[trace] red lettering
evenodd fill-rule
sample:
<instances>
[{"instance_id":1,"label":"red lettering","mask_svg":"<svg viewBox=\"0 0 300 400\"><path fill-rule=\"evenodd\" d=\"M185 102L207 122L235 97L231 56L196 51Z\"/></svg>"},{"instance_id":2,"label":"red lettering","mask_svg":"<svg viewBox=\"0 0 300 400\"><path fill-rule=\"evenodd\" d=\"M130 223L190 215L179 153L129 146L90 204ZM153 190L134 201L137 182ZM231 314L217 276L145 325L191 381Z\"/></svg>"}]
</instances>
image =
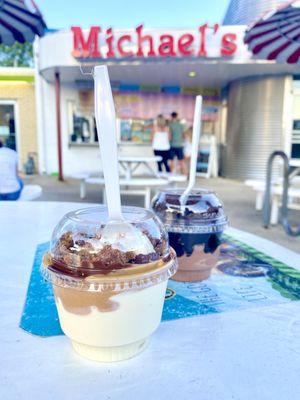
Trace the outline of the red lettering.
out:
<instances>
[{"instance_id":1,"label":"red lettering","mask_svg":"<svg viewBox=\"0 0 300 400\"><path fill-rule=\"evenodd\" d=\"M230 56L234 54L236 52L237 48L237 44L235 43L237 39L237 35L233 33L226 33L228 34L224 34L222 38L221 49L221 55L224 56Z\"/></svg>"},{"instance_id":2,"label":"red lettering","mask_svg":"<svg viewBox=\"0 0 300 400\"><path fill-rule=\"evenodd\" d=\"M176 56L176 54L174 48L174 37L171 35L164 34L166 35L160 35L160 40L161 44L159 46L158 51L159 55L163 57L168 56L172 56L170 57Z\"/></svg>"},{"instance_id":3,"label":"red lettering","mask_svg":"<svg viewBox=\"0 0 300 400\"><path fill-rule=\"evenodd\" d=\"M113 43L114 39L113 32L112 28L108 28L106 32L107 36L106 41L108 48L107 55L106 53L107 58L111 58L115 57L115 53L113 47Z\"/></svg>"},{"instance_id":4,"label":"red lettering","mask_svg":"<svg viewBox=\"0 0 300 400\"><path fill-rule=\"evenodd\" d=\"M120 55L120 56L125 57L129 57L133 56L133 52L131 51L125 51L123 48L123 43L127 41L127 42L131 42L132 40L131 35L124 35L120 37L117 42L117 48Z\"/></svg>"},{"instance_id":5,"label":"red lettering","mask_svg":"<svg viewBox=\"0 0 300 400\"><path fill-rule=\"evenodd\" d=\"M183 55L184 55L188 56L193 54L193 50L189 48L192 44L194 41L194 36L191 34L184 34L178 38L178 51Z\"/></svg>"},{"instance_id":6,"label":"red lettering","mask_svg":"<svg viewBox=\"0 0 300 400\"><path fill-rule=\"evenodd\" d=\"M214 24L213 28L214 34L217 33L217 32L219 28L219 24L215 23L217 24Z\"/></svg>"},{"instance_id":7,"label":"red lettering","mask_svg":"<svg viewBox=\"0 0 300 400\"><path fill-rule=\"evenodd\" d=\"M199 30L200 34L200 45L199 49L198 56L206 57L207 56L206 45L206 31L208 27L208 25L206 24L201 26L200 26L198 30Z\"/></svg>"},{"instance_id":8,"label":"red lettering","mask_svg":"<svg viewBox=\"0 0 300 400\"><path fill-rule=\"evenodd\" d=\"M212 34L216 34L219 30L219 25L215 23L210 29L207 23L198 28L199 46L196 50L192 47L197 39L192 33L185 33L179 36L177 41L172 34L162 34L159 38L158 48L155 47L156 42L151 34L143 34L144 25L139 25L135 30L136 36L129 34L125 34L116 38L112 28L107 29L104 37L107 50L104 56L108 58L137 56L138 57L154 57L158 55L162 57L188 56L195 55L199 57L207 57L207 41L208 29L212 30ZM71 29L73 36L73 46L72 55L77 58L102 58L100 43L101 26L92 26L88 32L84 32L80 27L74 25ZM232 56L237 50L237 35L234 33L224 33L221 39L220 52L220 56ZM132 50L131 46L133 42L136 43L137 50Z\"/></svg>"},{"instance_id":9,"label":"red lettering","mask_svg":"<svg viewBox=\"0 0 300 400\"><path fill-rule=\"evenodd\" d=\"M142 36L143 25L141 25L136 28L137 37L137 41L138 49L136 54L138 57L142 57L144 56L143 47L143 43L146 41L150 42L149 43L149 49L147 55L147 56L151 57L156 56L154 49L153 37L150 35L148 35Z\"/></svg>"},{"instance_id":10,"label":"red lettering","mask_svg":"<svg viewBox=\"0 0 300 400\"><path fill-rule=\"evenodd\" d=\"M101 31L100 27L96 26L92 26L90 29L87 40L86 41L81 28L76 26L71 28L73 35L73 48L72 55L77 58L82 57L87 57L98 58L102 56L99 50L99 34Z\"/></svg>"}]
</instances>

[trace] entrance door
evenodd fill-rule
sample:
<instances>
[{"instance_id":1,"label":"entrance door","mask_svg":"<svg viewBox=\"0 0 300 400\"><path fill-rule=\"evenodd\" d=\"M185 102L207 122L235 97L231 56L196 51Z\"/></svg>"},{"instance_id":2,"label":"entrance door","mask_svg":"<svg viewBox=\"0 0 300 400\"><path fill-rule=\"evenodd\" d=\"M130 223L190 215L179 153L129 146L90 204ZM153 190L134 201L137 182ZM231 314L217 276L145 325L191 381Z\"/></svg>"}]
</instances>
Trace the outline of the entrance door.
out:
<instances>
[{"instance_id":1,"label":"entrance door","mask_svg":"<svg viewBox=\"0 0 300 400\"><path fill-rule=\"evenodd\" d=\"M14 150L17 150L16 135L16 120L15 103L11 101L0 101L0 139L4 145Z\"/></svg>"}]
</instances>

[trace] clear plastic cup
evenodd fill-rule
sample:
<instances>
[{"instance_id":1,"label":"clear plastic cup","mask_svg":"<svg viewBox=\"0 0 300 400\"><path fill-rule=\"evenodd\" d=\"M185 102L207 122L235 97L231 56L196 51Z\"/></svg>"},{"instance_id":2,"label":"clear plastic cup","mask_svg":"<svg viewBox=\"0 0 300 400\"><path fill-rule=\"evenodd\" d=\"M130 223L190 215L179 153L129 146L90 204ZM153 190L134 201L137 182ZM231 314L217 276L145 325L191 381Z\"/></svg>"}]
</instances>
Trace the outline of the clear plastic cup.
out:
<instances>
[{"instance_id":1,"label":"clear plastic cup","mask_svg":"<svg viewBox=\"0 0 300 400\"><path fill-rule=\"evenodd\" d=\"M180 281L201 281L206 279L210 276L212 268L217 264L220 251L220 239L224 230L228 225L228 220L224 212L223 204L213 191L201 189L196 189L192 190L187 199L185 206L180 206L180 197L183 193L183 189L168 189L159 192L152 202L152 207L155 213L165 226L169 235L169 242L176 252L179 266L177 272L172 279Z\"/></svg>"},{"instance_id":2,"label":"clear plastic cup","mask_svg":"<svg viewBox=\"0 0 300 400\"><path fill-rule=\"evenodd\" d=\"M49 252L44 255L42 269L43 276L52 283L60 322L63 331L71 340L74 348L81 356L98 361L117 361L130 358L143 350L150 336L157 328L160 323L168 278L176 272L177 262L174 250L169 247L167 233L161 223L151 211L133 207L126 207L122 209L125 220L131 223L140 234L143 242L148 245L138 249L123 233L112 246L102 234L108 219L106 207L100 206L80 210L66 214L56 227L53 233Z\"/></svg>"}]
</instances>

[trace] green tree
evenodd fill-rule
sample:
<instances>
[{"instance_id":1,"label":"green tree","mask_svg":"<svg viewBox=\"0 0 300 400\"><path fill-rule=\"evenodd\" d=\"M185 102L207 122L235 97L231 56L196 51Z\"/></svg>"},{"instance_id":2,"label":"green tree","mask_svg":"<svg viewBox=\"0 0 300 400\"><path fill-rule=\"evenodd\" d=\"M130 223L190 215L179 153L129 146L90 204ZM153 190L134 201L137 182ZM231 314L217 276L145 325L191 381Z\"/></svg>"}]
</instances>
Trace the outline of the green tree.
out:
<instances>
[{"instance_id":1,"label":"green tree","mask_svg":"<svg viewBox=\"0 0 300 400\"><path fill-rule=\"evenodd\" d=\"M32 43L26 42L23 44L16 41L13 45L9 46L0 44L0 66L9 67L9 66L16 67L33 67L33 47Z\"/></svg>"}]
</instances>

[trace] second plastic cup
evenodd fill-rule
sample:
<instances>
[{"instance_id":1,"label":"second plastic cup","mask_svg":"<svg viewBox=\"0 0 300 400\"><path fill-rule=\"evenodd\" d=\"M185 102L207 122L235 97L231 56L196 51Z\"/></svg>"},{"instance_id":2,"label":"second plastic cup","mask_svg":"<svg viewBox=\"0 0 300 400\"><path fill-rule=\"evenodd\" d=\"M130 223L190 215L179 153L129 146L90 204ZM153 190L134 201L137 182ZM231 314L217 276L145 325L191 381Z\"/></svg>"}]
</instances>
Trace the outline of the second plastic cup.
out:
<instances>
[{"instance_id":1,"label":"second plastic cup","mask_svg":"<svg viewBox=\"0 0 300 400\"><path fill-rule=\"evenodd\" d=\"M107 220L107 213L105 207L97 207L68 213L55 229L52 238L50 252L45 254L42 269L43 275L52 282L62 331L71 339L75 351L87 358L99 361L117 361L130 358L143 350L150 336L157 328L160 323L168 278L176 272L177 266L175 253L168 245L167 234L162 225L152 213L143 209L124 207L123 212L126 219L134 225L151 245L153 251L148 254L128 251L126 237L120 235L119 242L113 246L102 241L101 231Z\"/></svg>"},{"instance_id":2,"label":"second plastic cup","mask_svg":"<svg viewBox=\"0 0 300 400\"><path fill-rule=\"evenodd\" d=\"M213 191L201 189L195 189L191 191L184 206L180 206L180 197L183 193L183 189L166 189L159 192L157 196L153 199L152 206L154 211L164 224L168 232L170 245L175 249L178 259L179 269L172 279L180 281L201 281L207 279L210 275L212 270L216 265L218 261L221 240L221 236L224 230L228 225L228 220L224 212L223 204Z\"/></svg>"}]
</instances>

